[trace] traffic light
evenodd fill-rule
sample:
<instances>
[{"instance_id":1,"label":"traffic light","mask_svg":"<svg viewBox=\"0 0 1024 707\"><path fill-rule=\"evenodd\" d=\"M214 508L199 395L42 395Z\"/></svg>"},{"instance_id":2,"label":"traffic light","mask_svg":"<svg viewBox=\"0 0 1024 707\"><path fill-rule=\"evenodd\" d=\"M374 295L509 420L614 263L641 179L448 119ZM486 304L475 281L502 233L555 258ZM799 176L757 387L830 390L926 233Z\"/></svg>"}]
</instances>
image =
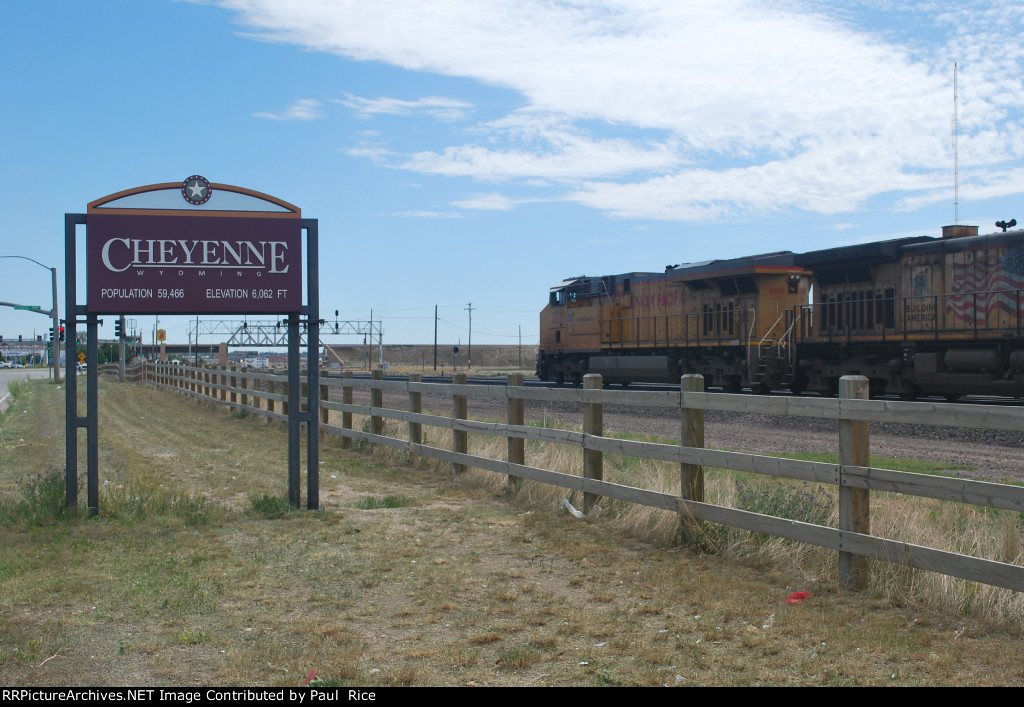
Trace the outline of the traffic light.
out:
<instances>
[{"instance_id":1,"label":"traffic light","mask_svg":"<svg viewBox=\"0 0 1024 707\"><path fill-rule=\"evenodd\" d=\"M59 339L60 343L65 341L65 329L64 325L61 325L59 329Z\"/></svg>"},{"instance_id":2,"label":"traffic light","mask_svg":"<svg viewBox=\"0 0 1024 707\"><path fill-rule=\"evenodd\" d=\"M51 327L49 332L48 341L52 342L57 340L58 334L56 327Z\"/></svg>"},{"instance_id":3,"label":"traffic light","mask_svg":"<svg viewBox=\"0 0 1024 707\"><path fill-rule=\"evenodd\" d=\"M123 326L120 316L115 322L115 338L122 339L124 335Z\"/></svg>"}]
</instances>

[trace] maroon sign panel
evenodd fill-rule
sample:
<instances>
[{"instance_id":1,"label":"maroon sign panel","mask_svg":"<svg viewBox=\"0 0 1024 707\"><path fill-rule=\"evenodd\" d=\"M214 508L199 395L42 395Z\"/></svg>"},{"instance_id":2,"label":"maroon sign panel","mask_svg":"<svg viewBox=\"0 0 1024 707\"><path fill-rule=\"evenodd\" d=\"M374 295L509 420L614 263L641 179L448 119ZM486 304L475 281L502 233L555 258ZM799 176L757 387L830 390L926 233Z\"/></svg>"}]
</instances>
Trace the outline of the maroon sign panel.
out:
<instances>
[{"instance_id":1,"label":"maroon sign panel","mask_svg":"<svg viewBox=\"0 0 1024 707\"><path fill-rule=\"evenodd\" d=\"M301 219L290 218L190 215L135 215L90 213L87 217L87 296L88 312L118 314L165 313L169 314L226 313L281 314L302 311L302 282Z\"/></svg>"}]
</instances>

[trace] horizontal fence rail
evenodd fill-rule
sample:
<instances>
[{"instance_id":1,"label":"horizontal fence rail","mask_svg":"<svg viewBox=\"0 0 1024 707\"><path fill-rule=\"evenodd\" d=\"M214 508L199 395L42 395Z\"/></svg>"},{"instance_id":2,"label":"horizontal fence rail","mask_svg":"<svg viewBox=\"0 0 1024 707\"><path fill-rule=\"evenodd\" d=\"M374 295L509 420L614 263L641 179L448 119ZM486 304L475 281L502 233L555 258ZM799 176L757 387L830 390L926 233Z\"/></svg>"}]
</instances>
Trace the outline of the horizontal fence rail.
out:
<instances>
[{"instance_id":1,"label":"horizontal fence rail","mask_svg":"<svg viewBox=\"0 0 1024 707\"><path fill-rule=\"evenodd\" d=\"M583 388L555 389L522 387L522 375L510 376L507 387L467 385L461 373L449 384L423 383L416 374L407 381L384 381L376 370L372 379L321 379L319 420L324 431L340 437L345 448L356 440L450 463L457 474L470 467L506 475L510 480L527 479L583 493L585 514L601 496L677 513L683 523L711 522L824 547L839 552L841 583L852 588L866 585L866 559L890 562L1024 592L1024 566L873 536L869 529L870 491L894 493L1024 513L1024 486L873 468L869 463L869 423L880 422L1024 431L1024 408L867 400L867 379L857 376L844 377L838 399L706 394L699 376L684 376L680 391L626 391L602 389L600 375L586 375ZM703 412L720 411L833 419L839 421L840 463L817 462L703 448ZM839 527L811 524L708 503L703 498L703 477L705 466L834 486L839 490ZM125 379L185 392L191 396L276 420L288 420L288 386L287 375L222 367L198 367L147 362L127 369ZM604 437L600 410L607 404L680 410L682 436L679 445ZM603 481L602 457L605 453L678 463L682 475L679 495ZM582 476L525 465L522 445L527 441L576 447L585 455ZM526 425L522 403L529 401L579 404L584 412L583 432ZM506 397L509 413L505 423L467 419L468 399ZM496 459L469 454L465 443L469 433L508 439L508 459ZM445 396L453 400L450 416L422 412L422 395ZM422 443L424 426L451 431L451 450ZM384 435L384 419L408 424L407 438ZM403 395L408 402L404 409L383 406L383 393ZM369 394L369 403L354 403L354 390ZM354 429L354 414L368 419L364 429ZM300 376L301 399L305 405L307 378ZM341 426L331 423L330 412L341 413ZM331 386L342 389L340 397L330 398Z\"/></svg>"}]
</instances>

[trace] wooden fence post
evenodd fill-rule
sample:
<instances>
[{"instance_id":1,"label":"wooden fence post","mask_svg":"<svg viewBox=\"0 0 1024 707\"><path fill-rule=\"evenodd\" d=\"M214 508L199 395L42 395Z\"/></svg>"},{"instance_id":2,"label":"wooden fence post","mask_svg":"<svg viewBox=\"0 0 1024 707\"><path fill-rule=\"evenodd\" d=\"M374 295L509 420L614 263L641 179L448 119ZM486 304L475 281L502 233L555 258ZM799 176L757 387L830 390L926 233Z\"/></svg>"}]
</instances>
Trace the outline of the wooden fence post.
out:
<instances>
[{"instance_id":1,"label":"wooden fence post","mask_svg":"<svg viewBox=\"0 0 1024 707\"><path fill-rule=\"evenodd\" d=\"M870 445L869 422L861 420L841 420L839 422L840 453L839 498L839 530L870 534L870 502L868 489L850 487L844 482L842 466L870 467ZM867 558L847 552L839 552L839 579L842 587L861 589L867 587L868 577ZM840 407L843 399L869 399L870 382L865 376L841 376L839 383Z\"/></svg>"},{"instance_id":2,"label":"wooden fence post","mask_svg":"<svg viewBox=\"0 0 1024 707\"><path fill-rule=\"evenodd\" d=\"M681 446L703 448L705 444L705 414L703 409L688 408L684 402L681 406L681 419L680 442ZM703 465L680 463L680 495L681 499L704 502L704 470ZM692 544L700 541L703 536L701 522L697 520L688 512L684 512L679 519L679 539L682 544ZM699 374L687 374L680 378L681 402L685 400L685 392L705 392L704 377Z\"/></svg>"},{"instance_id":3,"label":"wooden fence post","mask_svg":"<svg viewBox=\"0 0 1024 707\"><path fill-rule=\"evenodd\" d=\"M353 377L353 371L345 371L343 375L342 388L342 402L347 405L353 404L353 388L348 383ZM352 413L349 411L342 411L342 429L352 430ZM343 436L341 443L342 449L347 449L351 447L352 441L351 437Z\"/></svg>"},{"instance_id":4,"label":"wooden fence post","mask_svg":"<svg viewBox=\"0 0 1024 707\"><path fill-rule=\"evenodd\" d=\"M583 435L603 436L603 405L599 403L583 402ZM596 450L584 449L584 478L603 480L603 453ZM583 378L583 390L600 390L603 386L603 377L599 374L586 374ZM585 515L590 515L600 498L598 494L584 493L584 506L583 511Z\"/></svg>"},{"instance_id":5,"label":"wooden fence post","mask_svg":"<svg viewBox=\"0 0 1024 707\"><path fill-rule=\"evenodd\" d=\"M233 410L238 400L236 390L237 388L236 367L231 365L230 370L231 371L230 378L230 402Z\"/></svg>"},{"instance_id":6,"label":"wooden fence post","mask_svg":"<svg viewBox=\"0 0 1024 707\"><path fill-rule=\"evenodd\" d=\"M517 389L523 387L524 377L521 373L508 374L506 389L508 395L507 406L508 425L525 426L525 407L523 398L512 397L513 388ZM507 436L507 459L509 463L514 464L525 465L525 439ZM509 475L507 480L515 486L521 481L519 477Z\"/></svg>"},{"instance_id":7,"label":"wooden fence post","mask_svg":"<svg viewBox=\"0 0 1024 707\"><path fill-rule=\"evenodd\" d=\"M414 373L408 375L408 381L410 385L408 392L408 408L410 413L417 414L422 413L422 394L418 391L413 390L413 384L419 384L422 380L422 375ZM422 424L418 422L410 421L408 425L408 434L410 445L422 445ZM410 463L415 464L418 459L417 453L411 452Z\"/></svg>"},{"instance_id":8,"label":"wooden fence post","mask_svg":"<svg viewBox=\"0 0 1024 707\"><path fill-rule=\"evenodd\" d=\"M378 386L371 388L371 408L383 408L383 390ZM375 415L371 415L371 433L375 435L383 435L383 418ZM372 381L377 382L382 381L383 371L379 368L372 371L371 375Z\"/></svg>"},{"instance_id":9,"label":"wooden fence post","mask_svg":"<svg viewBox=\"0 0 1024 707\"><path fill-rule=\"evenodd\" d=\"M227 371L228 367L225 365L220 366L220 383L222 387L220 391L220 398L221 402L227 402L227 390L228 380Z\"/></svg>"},{"instance_id":10,"label":"wooden fence post","mask_svg":"<svg viewBox=\"0 0 1024 707\"><path fill-rule=\"evenodd\" d=\"M703 409L694 409L683 406L681 410L681 446L703 448L705 443L705 415ZM704 502L704 466L682 463L680 467L681 497L687 500ZM704 377L696 373L682 376L680 383L681 392L704 392Z\"/></svg>"},{"instance_id":11,"label":"wooden fence post","mask_svg":"<svg viewBox=\"0 0 1024 707\"><path fill-rule=\"evenodd\" d=\"M468 415L468 396L453 393L453 418L457 420L466 420ZM453 429L453 451L457 453L468 453L468 432ZM453 377L453 385L466 385L467 377L466 373L455 373ZM453 473L456 477L467 470L467 465L453 463Z\"/></svg>"}]
</instances>

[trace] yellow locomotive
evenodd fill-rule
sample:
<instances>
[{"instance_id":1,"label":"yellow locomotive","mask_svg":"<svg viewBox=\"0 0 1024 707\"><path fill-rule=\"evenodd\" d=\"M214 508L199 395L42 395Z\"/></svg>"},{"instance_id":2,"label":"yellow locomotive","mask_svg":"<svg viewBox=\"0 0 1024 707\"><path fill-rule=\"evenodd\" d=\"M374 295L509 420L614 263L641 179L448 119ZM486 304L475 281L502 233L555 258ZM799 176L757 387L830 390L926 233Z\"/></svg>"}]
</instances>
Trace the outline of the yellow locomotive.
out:
<instances>
[{"instance_id":1,"label":"yellow locomotive","mask_svg":"<svg viewBox=\"0 0 1024 707\"><path fill-rule=\"evenodd\" d=\"M702 373L708 385L735 392L744 387L769 388L788 383L791 368L786 343L791 340L795 310L807 301L810 274L794 263L794 253L782 252L742 258L672 266L663 273L631 273L615 276L570 278L550 289L549 302L540 315L541 337L537 373L542 380L579 382L586 372L601 373L605 382L627 384L634 381L677 382L684 373Z\"/></svg>"},{"instance_id":2,"label":"yellow locomotive","mask_svg":"<svg viewBox=\"0 0 1024 707\"><path fill-rule=\"evenodd\" d=\"M601 373L606 383L677 382L684 373L702 373L707 385L734 392L746 388L761 392L779 388L835 395L841 375L860 374L870 378L872 394L957 396L971 394L1024 396L1024 345L1019 314L1024 293L1024 231L979 236L977 227L945 226L942 238L922 236L801 253L784 252L667 267L663 273L643 272L601 277L571 277L550 289L548 304L541 313L537 376L543 380L578 383L586 372Z\"/></svg>"}]
</instances>

